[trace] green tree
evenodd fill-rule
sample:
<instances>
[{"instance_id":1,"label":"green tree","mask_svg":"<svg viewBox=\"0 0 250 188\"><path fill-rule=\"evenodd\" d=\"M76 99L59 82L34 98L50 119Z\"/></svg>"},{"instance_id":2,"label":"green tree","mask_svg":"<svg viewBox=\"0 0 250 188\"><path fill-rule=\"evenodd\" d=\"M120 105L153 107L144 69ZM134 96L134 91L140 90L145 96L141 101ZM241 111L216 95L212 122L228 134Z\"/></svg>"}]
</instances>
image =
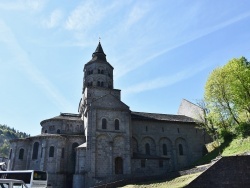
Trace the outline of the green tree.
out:
<instances>
[{"instance_id":1,"label":"green tree","mask_svg":"<svg viewBox=\"0 0 250 188\"><path fill-rule=\"evenodd\" d=\"M223 66L219 67L212 71L206 83L205 90L204 99L205 97L206 106L209 110L209 114L207 116L220 131L224 131L231 132L239 127L242 123L246 124L250 124L250 64L246 58L242 57L238 59L233 59Z\"/></svg>"}]
</instances>

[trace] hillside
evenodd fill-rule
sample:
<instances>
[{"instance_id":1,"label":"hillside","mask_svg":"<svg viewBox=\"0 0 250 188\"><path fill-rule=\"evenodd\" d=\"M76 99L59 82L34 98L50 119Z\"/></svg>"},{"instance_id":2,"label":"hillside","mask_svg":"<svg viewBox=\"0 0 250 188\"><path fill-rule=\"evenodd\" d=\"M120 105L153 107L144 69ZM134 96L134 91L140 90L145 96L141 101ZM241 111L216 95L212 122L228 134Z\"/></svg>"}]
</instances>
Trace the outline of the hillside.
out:
<instances>
[{"instance_id":1,"label":"hillside","mask_svg":"<svg viewBox=\"0 0 250 188\"><path fill-rule=\"evenodd\" d=\"M9 145L9 140L17 138L25 138L30 136L29 134L22 132L20 132L16 130L13 128L11 128L6 125L1 125L0 123L0 157L8 157L9 150L10 144Z\"/></svg>"}]
</instances>

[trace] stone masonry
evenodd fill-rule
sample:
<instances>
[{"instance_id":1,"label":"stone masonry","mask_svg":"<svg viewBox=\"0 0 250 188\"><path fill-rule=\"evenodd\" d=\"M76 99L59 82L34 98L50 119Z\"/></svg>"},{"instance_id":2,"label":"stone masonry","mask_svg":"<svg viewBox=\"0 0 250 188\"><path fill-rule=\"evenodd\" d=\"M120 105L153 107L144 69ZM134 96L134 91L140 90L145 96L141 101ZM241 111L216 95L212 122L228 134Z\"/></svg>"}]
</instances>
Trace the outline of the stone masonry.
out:
<instances>
[{"instance_id":1,"label":"stone masonry","mask_svg":"<svg viewBox=\"0 0 250 188\"><path fill-rule=\"evenodd\" d=\"M198 128L195 122L195 113L188 113L188 108L192 107L199 110L198 107L186 100L182 104L178 115L148 113L131 111L129 107L121 101L121 90L113 88L113 68L106 59L106 55L103 50L100 41L91 60L85 64L82 95L78 109L79 114L62 113L58 116L41 121L41 134L28 138L11 140L10 158L9 170L21 170L30 169L47 171L49 175L49 184L54 188L87 188L105 182L110 182L131 177L140 177L160 175L164 175L170 172L185 168L202 156L203 146L211 140L205 132Z\"/></svg>"}]
</instances>

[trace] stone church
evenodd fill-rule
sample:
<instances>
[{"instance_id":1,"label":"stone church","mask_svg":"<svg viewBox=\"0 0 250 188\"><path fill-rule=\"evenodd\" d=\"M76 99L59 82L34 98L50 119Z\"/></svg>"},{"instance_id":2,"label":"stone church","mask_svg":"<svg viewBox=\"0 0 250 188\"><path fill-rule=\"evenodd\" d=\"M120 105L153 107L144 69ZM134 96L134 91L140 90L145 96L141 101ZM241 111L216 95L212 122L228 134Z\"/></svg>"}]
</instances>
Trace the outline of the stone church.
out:
<instances>
[{"instance_id":1,"label":"stone church","mask_svg":"<svg viewBox=\"0 0 250 188\"><path fill-rule=\"evenodd\" d=\"M137 112L131 111L129 107L121 101L121 90L113 88L113 67L107 60L100 41L91 60L84 65L84 72L82 97L79 103L78 114L66 113L62 113L58 116L41 121L41 134L27 138L11 140L11 149L10 149L8 170L24 170L29 169L47 171L49 175L48 183L54 188L79 188L90 187L103 182L109 182L121 179L130 178L161 175L184 168L191 164L203 155L204 144L210 141L210 137L201 129L198 128L195 119L198 113L203 113L200 108L186 100L183 100L180 107L177 115Z\"/></svg>"}]
</instances>

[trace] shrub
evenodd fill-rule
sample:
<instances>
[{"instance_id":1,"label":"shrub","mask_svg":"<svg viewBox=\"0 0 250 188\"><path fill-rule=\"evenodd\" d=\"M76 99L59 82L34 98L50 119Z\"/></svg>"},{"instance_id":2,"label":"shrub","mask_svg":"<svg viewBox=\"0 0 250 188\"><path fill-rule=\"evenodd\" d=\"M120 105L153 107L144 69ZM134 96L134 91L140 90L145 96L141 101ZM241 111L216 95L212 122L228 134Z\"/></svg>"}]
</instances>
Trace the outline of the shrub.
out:
<instances>
[{"instance_id":1,"label":"shrub","mask_svg":"<svg viewBox=\"0 0 250 188\"><path fill-rule=\"evenodd\" d=\"M250 137L250 124L248 123L241 123L236 129L236 134L243 137L244 138L248 137L249 135Z\"/></svg>"}]
</instances>

